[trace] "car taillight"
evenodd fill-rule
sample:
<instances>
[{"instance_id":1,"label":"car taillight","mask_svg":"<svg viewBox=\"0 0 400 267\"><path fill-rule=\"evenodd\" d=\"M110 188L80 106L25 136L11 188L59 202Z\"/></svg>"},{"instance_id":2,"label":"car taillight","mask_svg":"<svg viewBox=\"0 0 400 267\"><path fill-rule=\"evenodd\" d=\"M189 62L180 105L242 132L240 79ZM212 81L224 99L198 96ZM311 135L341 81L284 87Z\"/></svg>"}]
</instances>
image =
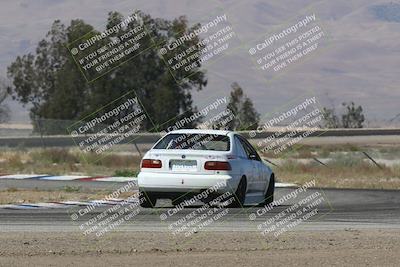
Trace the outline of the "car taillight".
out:
<instances>
[{"instance_id":1,"label":"car taillight","mask_svg":"<svg viewBox=\"0 0 400 267\"><path fill-rule=\"evenodd\" d=\"M162 162L160 160L150 159L143 159L142 162L141 167L144 168L161 168L162 166Z\"/></svg>"},{"instance_id":2,"label":"car taillight","mask_svg":"<svg viewBox=\"0 0 400 267\"><path fill-rule=\"evenodd\" d=\"M230 166L229 162L217 161L206 161L204 167L207 170L227 170L225 171L231 170L231 166Z\"/></svg>"}]
</instances>

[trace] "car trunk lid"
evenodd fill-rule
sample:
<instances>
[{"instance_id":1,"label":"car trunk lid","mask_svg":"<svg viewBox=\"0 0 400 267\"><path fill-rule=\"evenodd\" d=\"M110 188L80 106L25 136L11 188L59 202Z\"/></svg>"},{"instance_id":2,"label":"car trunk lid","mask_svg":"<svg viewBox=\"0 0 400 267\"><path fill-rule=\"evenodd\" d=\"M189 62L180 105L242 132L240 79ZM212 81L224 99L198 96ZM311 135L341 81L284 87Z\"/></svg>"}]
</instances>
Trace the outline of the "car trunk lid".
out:
<instances>
[{"instance_id":1,"label":"car trunk lid","mask_svg":"<svg viewBox=\"0 0 400 267\"><path fill-rule=\"evenodd\" d=\"M158 150L154 150L145 157L153 159L161 160L162 164L162 167L158 169L151 169L152 172L174 173L185 174L212 174L215 172L204 169L204 165L206 161L226 161L227 159L228 152L214 151L180 150Z\"/></svg>"}]
</instances>

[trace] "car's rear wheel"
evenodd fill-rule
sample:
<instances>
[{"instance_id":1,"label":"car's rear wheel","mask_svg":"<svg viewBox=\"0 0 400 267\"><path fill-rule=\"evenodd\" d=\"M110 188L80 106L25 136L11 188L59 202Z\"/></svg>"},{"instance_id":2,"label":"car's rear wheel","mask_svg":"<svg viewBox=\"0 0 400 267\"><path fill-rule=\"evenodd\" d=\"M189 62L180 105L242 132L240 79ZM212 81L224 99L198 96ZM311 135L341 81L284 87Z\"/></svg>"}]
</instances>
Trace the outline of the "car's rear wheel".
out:
<instances>
[{"instance_id":1,"label":"car's rear wheel","mask_svg":"<svg viewBox=\"0 0 400 267\"><path fill-rule=\"evenodd\" d=\"M154 195L150 193L144 192L140 192L140 206L144 208L151 208L155 207L157 201L157 197Z\"/></svg>"},{"instance_id":2,"label":"car's rear wheel","mask_svg":"<svg viewBox=\"0 0 400 267\"><path fill-rule=\"evenodd\" d=\"M233 201L226 207L233 208L240 208L244 205L246 193L247 185L247 181L245 177L242 177L242 179L240 181L233 197Z\"/></svg>"},{"instance_id":3,"label":"car's rear wheel","mask_svg":"<svg viewBox=\"0 0 400 267\"><path fill-rule=\"evenodd\" d=\"M264 204L267 205L273 202L274 198L274 194L275 184L274 174L272 174L270 178L269 184L267 190L265 194L265 197Z\"/></svg>"}]
</instances>

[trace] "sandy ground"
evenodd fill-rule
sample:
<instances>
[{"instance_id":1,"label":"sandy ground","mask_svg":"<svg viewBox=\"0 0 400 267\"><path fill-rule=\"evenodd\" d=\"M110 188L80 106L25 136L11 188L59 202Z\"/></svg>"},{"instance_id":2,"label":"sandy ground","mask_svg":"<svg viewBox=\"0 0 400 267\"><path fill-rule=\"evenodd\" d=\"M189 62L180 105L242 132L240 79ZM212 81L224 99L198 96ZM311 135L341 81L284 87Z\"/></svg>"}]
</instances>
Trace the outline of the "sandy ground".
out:
<instances>
[{"instance_id":1,"label":"sandy ground","mask_svg":"<svg viewBox=\"0 0 400 267\"><path fill-rule=\"evenodd\" d=\"M323 265L336 266L397 266L400 261L400 230L353 230L349 229L344 231L329 231L325 232L317 231L299 231L286 233L276 238L270 236L266 238L255 232L200 232L188 238L176 238L169 233L153 232L113 232L99 238L86 237L78 233L0 233L0 266L176 266L293 266L319 266Z\"/></svg>"},{"instance_id":2,"label":"sandy ground","mask_svg":"<svg viewBox=\"0 0 400 267\"><path fill-rule=\"evenodd\" d=\"M13 204L34 203L43 202L66 201L78 201L99 200L103 199L113 191L109 190L95 190L79 192L68 192L64 190L43 190L35 189L31 190L27 189L13 189L9 190L0 190L0 204ZM127 198L134 194L132 191L128 193L122 193L118 196L121 198Z\"/></svg>"}]
</instances>

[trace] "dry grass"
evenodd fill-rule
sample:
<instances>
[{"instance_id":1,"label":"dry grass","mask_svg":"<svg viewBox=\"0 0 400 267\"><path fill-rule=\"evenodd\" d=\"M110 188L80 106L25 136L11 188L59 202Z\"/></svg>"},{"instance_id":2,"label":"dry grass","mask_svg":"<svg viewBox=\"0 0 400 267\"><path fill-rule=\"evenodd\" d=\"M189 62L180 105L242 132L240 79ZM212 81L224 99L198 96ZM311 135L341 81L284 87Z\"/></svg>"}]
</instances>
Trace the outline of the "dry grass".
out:
<instances>
[{"instance_id":1,"label":"dry grass","mask_svg":"<svg viewBox=\"0 0 400 267\"><path fill-rule=\"evenodd\" d=\"M384 166L381 169L374 165L361 160L357 158L342 157L342 158L335 159L325 166L320 165L316 162L306 163L305 164L297 162L293 160L288 160L283 164L278 167L277 166L275 171L277 174L279 181L303 184L312 179L316 180L317 186L321 187L344 188L386 189L400 189L400 165Z\"/></svg>"},{"instance_id":2,"label":"dry grass","mask_svg":"<svg viewBox=\"0 0 400 267\"><path fill-rule=\"evenodd\" d=\"M73 173L77 174L94 175L113 175L116 173L134 173L138 171L140 162L140 157L135 155L106 154L98 155L89 153L85 153L75 150L53 148L48 149L33 149L28 151L14 150L4 151L0 152L0 173L21 173L54 174L69 174Z\"/></svg>"},{"instance_id":3,"label":"dry grass","mask_svg":"<svg viewBox=\"0 0 400 267\"><path fill-rule=\"evenodd\" d=\"M303 184L311 179L315 179L319 187L345 188L392 189L400 189L400 148L398 144L390 146L376 146L378 147L347 145L335 145L315 146L301 145L292 147L277 155L271 152L263 153L263 157L269 159L273 162L281 162L274 169L279 181L292 183ZM392 161L392 165L388 166L381 164L382 169L371 162L362 152L367 152L369 156L376 160L380 159ZM330 159L326 167L312 159ZM308 159L308 162L300 161L299 159Z\"/></svg>"},{"instance_id":4,"label":"dry grass","mask_svg":"<svg viewBox=\"0 0 400 267\"><path fill-rule=\"evenodd\" d=\"M357 146L350 144L344 145L328 145L320 146L300 145L296 145L284 150L283 152L278 154L274 154L273 151L267 151L266 153L262 153L265 157L270 158L311 158L315 157L320 158L325 158L330 157L334 154L341 153L361 153L363 150L372 156L380 158L391 159L400 159L400 145L384 146L375 147L371 147L367 145L361 146Z\"/></svg>"}]
</instances>

